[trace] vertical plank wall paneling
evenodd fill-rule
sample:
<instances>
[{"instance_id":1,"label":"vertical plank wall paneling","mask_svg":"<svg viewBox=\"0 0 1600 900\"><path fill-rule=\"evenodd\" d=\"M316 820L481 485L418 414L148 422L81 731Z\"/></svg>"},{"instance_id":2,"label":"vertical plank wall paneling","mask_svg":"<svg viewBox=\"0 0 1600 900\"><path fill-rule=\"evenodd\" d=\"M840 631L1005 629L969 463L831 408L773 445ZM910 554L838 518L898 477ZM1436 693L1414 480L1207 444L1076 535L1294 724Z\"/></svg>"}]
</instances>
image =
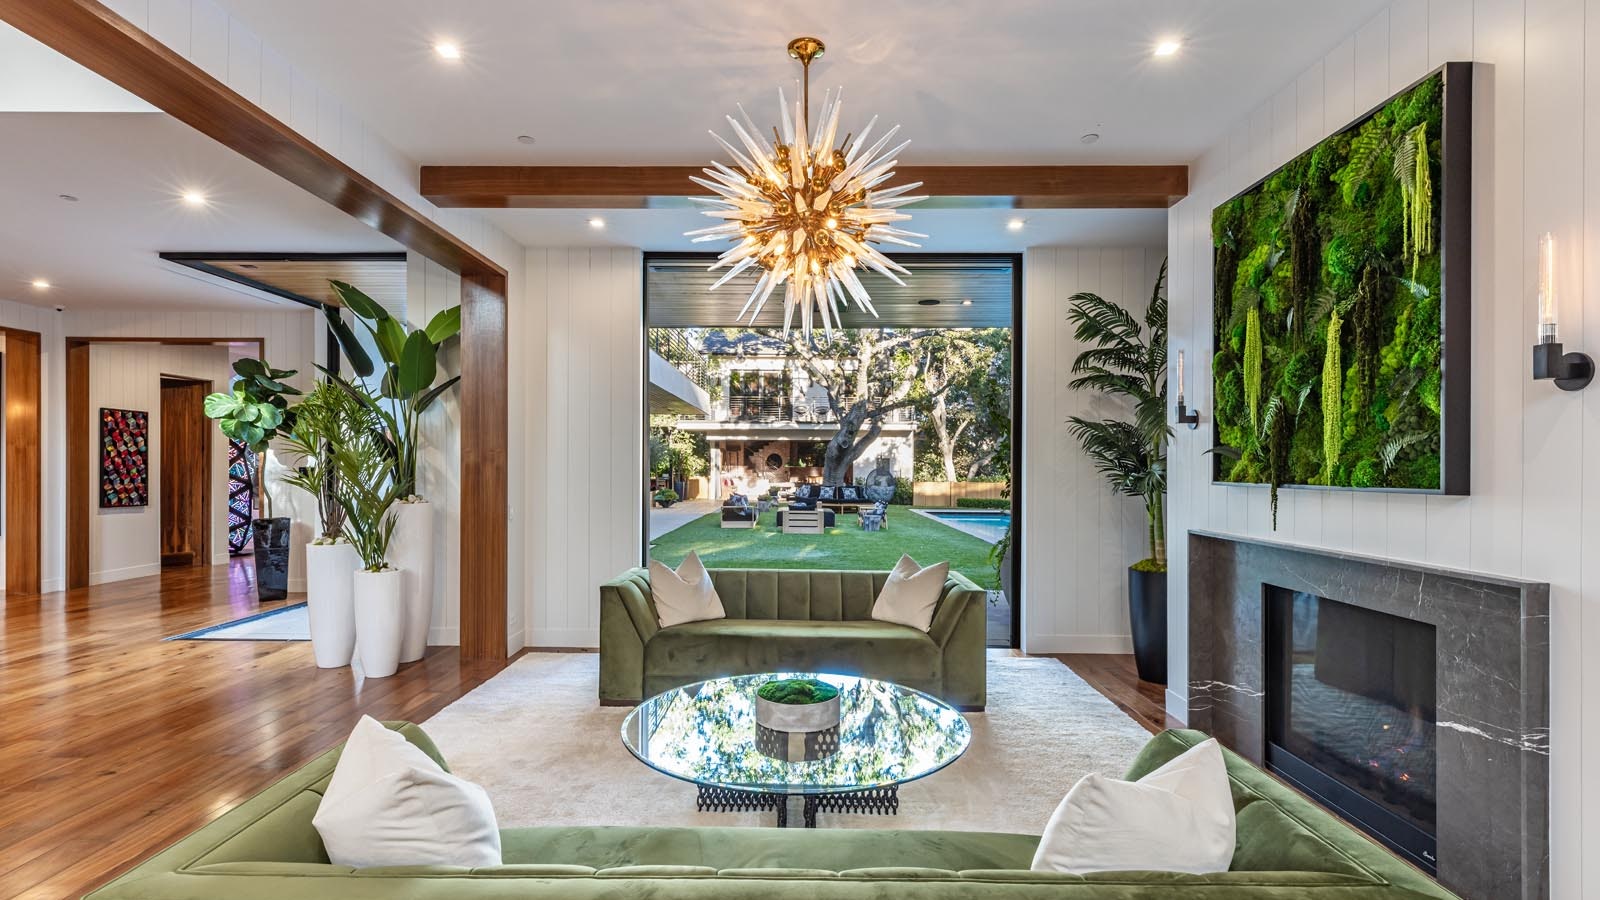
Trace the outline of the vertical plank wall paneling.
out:
<instances>
[{"instance_id":1,"label":"vertical plank wall paneling","mask_svg":"<svg viewBox=\"0 0 1600 900\"><path fill-rule=\"evenodd\" d=\"M1075 340L1067 315L1070 296L1085 291L1096 293L1142 315L1164 256L1162 248L1041 247L1027 250L1024 261L1023 314L1023 491L1023 647L1029 652L1130 653L1126 567L1149 554L1143 507L1135 499L1114 495L1067 431L1067 416L1126 415L1126 408L1093 393L1068 389L1071 361L1085 346Z\"/></svg>"},{"instance_id":2,"label":"vertical plank wall paneling","mask_svg":"<svg viewBox=\"0 0 1600 900\"><path fill-rule=\"evenodd\" d=\"M90 344L89 411L88 421L90 454L89 584L99 584L160 573L160 533L162 494L162 437L160 379L166 374L211 381L213 389L225 390L231 371L228 348L220 346L182 346L128 343ZM104 509L99 507L100 427L99 408L134 409L148 413L148 506ZM210 457L210 563L226 561L227 444L221 439L212 442Z\"/></svg>"},{"instance_id":3,"label":"vertical plank wall paneling","mask_svg":"<svg viewBox=\"0 0 1600 900\"><path fill-rule=\"evenodd\" d=\"M526 298L512 317L512 358L521 356L530 380L545 385L545 390L513 390L517 411L535 432L528 434L521 505L526 522L524 567L526 645L536 647L594 647L598 639L598 584L638 564L642 537L643 401L642 255L637 249L529 248L526 255Z\"/></svg>"},{"instance_id":4,"label":"vertical plank wall paneling","mask_svg":"<svg viewBox=\"0 0 1600 900\"><path fill-rule=\"evenodd\" d=\"M1191 167L1191 195L1172 209L1168 224L1172 256L1172 351L1186 350L1192 373L1210 372L1212 273L1209 221L1211 208L1446 60L1474 60L1473 333L1472 494L1456 498L1346 492L1285 491L1277 533L1270 528L1265 488L1211 484L1208 421L1197 431L1178 429L1172 452L1169 708L1180 717L1186 713L1187 579L1186 530L1206 529L1546 581L1552 583L1552 783L1552 896L1573 899L1600 894L1600 776L1586 773L1582 760L1600 750L1600 655L1590 652L1600 637L1600 495L1600 392L1569 394L1528 378L1528 355L1534 332L1532 278L1539 234L1550 230L1559 241L1560 328L1570 347L1600 349L1600 0L1396 0L1261 105ZM1210 411L1210 380L1201 376L1188 387L1203 415Z\"/></svg>"}]
</instances>

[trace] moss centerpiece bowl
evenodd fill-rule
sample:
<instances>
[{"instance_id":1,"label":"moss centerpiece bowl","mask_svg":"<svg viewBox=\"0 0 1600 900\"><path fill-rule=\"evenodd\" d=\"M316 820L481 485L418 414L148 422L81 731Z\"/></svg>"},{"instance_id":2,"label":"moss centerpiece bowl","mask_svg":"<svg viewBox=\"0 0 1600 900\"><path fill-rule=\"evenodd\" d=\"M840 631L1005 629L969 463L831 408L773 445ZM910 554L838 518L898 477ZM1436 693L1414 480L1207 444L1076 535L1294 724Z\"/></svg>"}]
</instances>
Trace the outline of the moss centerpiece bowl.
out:
<instances>
[{"instance_id":1,"label":"moss centerpiece bowl","mask_svg":"<svg viewBox=\"0 0 1600 900\"><path fill-rule=\"evenodd\" d=\"M789 679L777 679L763 683L757 690L756 703L756 720L758 724L775 731L794 733L818 732L837 726L840 721L840 701L838 688L813 678L793 678Z\"/></svg>"}]
</instances>

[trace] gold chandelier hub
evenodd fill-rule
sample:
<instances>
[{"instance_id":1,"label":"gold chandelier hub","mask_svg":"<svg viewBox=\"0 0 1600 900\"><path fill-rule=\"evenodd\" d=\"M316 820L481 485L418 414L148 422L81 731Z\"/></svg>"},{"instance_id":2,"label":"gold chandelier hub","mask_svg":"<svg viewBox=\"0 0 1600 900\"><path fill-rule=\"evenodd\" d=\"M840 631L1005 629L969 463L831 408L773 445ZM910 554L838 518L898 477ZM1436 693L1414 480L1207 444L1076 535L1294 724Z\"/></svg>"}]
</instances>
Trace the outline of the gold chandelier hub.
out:
<instances>
[{"instance_id":1,"label":"gold chandelier hub","mask_svg":"<svg viewBox=\"0 0 1600 900\"><path fill-rule=\"evenodd\" d=\"M803 36L794 39L787 46L789 56L808 66L813 59L823 56L825 51L825 45L819 38Z\"/></svg>"}]
</instances>

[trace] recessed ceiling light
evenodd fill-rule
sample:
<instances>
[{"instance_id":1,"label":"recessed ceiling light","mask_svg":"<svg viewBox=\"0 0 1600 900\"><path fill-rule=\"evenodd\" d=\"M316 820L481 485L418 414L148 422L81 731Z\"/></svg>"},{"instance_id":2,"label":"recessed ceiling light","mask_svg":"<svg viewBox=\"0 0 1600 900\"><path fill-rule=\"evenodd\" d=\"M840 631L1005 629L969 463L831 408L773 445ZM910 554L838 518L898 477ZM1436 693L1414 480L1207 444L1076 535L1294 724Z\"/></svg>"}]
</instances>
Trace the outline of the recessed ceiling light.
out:
<instances>
[{"instance_id":1,"label":"recessed ceiling light","mask_svg":"<svg viewBox=\"0 0 1600 900\"><path fill-rule=\"evenodd\" d=\"M973 305L973 301L969 298L967 299L963 299L962 304L964 306L969 306Z\"/></svg>"},{"instance_id":2,"label":"recessed ceiling light","mask_svg":"<svg viewBox=\"0 0 1600 900\"><path fill-rule=\"evenodd\" d=\"M1182 47L1182 41L1175 39L1165 39L1158 42L1155 46L1152 54L1157 57L1170 57L1176 55Z\"/></svg>"},{"instance_id":3,"label":"recessed ceiling light","mask_svg":"<svg viewBox=\"0 0 1600 900\"><path fill-rule=\"evenodd\" d=\"M593 229L599 230L605 228L606 224L605 219L598 217L591 217L588 221L589 226Z\"/></svg>"},{"instance_id":4,"label":"recessed ceiling light","mask_svg":"<svg viewBox=\"0 0 1600 900\"><path fill-rule=\"evenodd\" d=\"M1100 139L1101 135L1096 132L1089 132L1081 135L1080 140L1082 143L1087 145L1096 143Z\"/></svg>"},{"instance_id":5,"label":"recessed ceiling light","mask_svg":"<svg viewBox=\"0 0 1600 900\"><path fill-rule=\"evenodd\" d=\"M940 305L941 301L938 299L932 298L928 298L917 301L919 305L926 306L935 306Z\"/></svg>"},{"instance_id":6,"label":"recessed ceiling light","mask_svg":"<svg viewBox=\"0 0 1600 900\"><path fill-rule=\"evenodd\" d=\"M520 143L527 145L532 145L536 143L536 138L530 135L524 134L517 136L516 140Z\"/></svg>"},{"instance_id":7,"label":"recessed ceiling light","mask_svg":"<svg viewBox=\"0 0 1600 900\"><path fill-rule=\"evenodd\" d=\"M39 290L46 290L51 287L51 283L47 280L42 278L34 279L31 283L32 287Z\"/></svg>"},{"instance_id":8,"label":"recessed ceiling light","mask_svg":"<svg viewBox=\"0 0 1600 900\"><path fill-rule=\"evenodd\" d=\"M69 194L64 193L58 194L58 198L67 202L79 202L79 197Z\"/></svg>"},{"instance_id":9,"label":"recessed ceiling light","mask_svg":"<svg viewBox=\"0 0 1600 900\"><path fill-rule=\"evenodd\" d=\"M182 201L186 204L192 206L205 206L208 200L207 196L202 192L194 190L190 190L184 192L181 196Z\"/></svg>"},{"instance_id":10,"label":"recessed ceiling light","mask_svg":"<svg viewBox=\"0 0 1600 900\"><path fill-rule=\"evenodd\" d=\"M1006 224L1006 228L1010 231L1019 231L1023 229L1026 220L1019 218L1011 218Z\"/></svg>"},{"instance_id":11,"label":"recessed ceiling light","mask_svg":"<svg viewBox=\"0 0 1600 900\"><path fill-rule=\"evenodd\" d=\"M461 51L458 45L452 42L446 41L441 41L434 44L434 49L436 53L440 58L448 60L459 60L461 57Z\"/></svg>"}]
</instances>

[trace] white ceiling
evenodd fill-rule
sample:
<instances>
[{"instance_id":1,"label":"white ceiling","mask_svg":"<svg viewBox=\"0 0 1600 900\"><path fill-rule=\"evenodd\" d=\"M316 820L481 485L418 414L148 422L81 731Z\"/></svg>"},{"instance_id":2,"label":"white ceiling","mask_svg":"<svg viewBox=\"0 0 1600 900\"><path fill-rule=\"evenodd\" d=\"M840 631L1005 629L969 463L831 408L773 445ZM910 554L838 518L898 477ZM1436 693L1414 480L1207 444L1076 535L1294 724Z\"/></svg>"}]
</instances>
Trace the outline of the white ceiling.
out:
<instances>
[{"instance_id":1,"label":"white ceiling","mask_svg":"<svg viewBox=\"0 0 1600 900\"><path fill-rule=\"evenodd\" d=\"M1186 163L1196 158L1234 123L1388 0L1034 0L819 0L797 3L521 0L341 0L221 0L272 45L282 50L414 160L429 164L692 164L716 153L707 128L727 128L723 118L741 100L760 127L776 117L776 87L799 76L783 49L794 35L814 34L829 48L814 67L815 107L825 86L846 85L845 129L858 129L876 112L914 142L902 158L908 164ZM1152 59L1153 43L1173 35L1186 41L1176 58ZM461 61L441 61L430 48L440 38L460 44ZM1090 147L1078 139L1091 130L1103 137ZM521 133L537 139L531 147L514 140Z\"/></svg>"},{"instance_id":2,"label":"white ceiling","mask_svg":"<svg viewBox=\"0 0 1600 900\"><path fill-rule=\"evenodd\" d=\"M0 113L0 196L7 200L0 212L0 298L43 306L101 308L136 303L145 308L259 309L288 303L158 259L162 251L352 252L400 250L395 242L162 113ZM183 191L204 191L209 203L197 208L181 202ZM49 291L38 291L29 284L38 277L52 282ZM62 193L79 197L78 203L61 200Z\"/></svg>"},{"instance_id":3,"label":"white ceiling","mask_svg":"<svg viewBox=\"0 0 1600 900\"><path fill-rule=\"evenodd\" d=\"M1096 210L919 209L914 205L905 209L914 219L903 224L911 230L930 235L919 252L1018 252L1033 246L1160 247L1166 244L1167 210L1161 209ZM598 246L634 247L661 251L726 250L727 243L693 244L682 232L705 226L708 221L694 209L494 209L479 212L524 246L555 247ZM1011 219L1022 219L1023 229L1014 232L1006 226ZM604 229L595 229L587 223L596 216L604 222Z\"/></svg>"}]
</instances>

